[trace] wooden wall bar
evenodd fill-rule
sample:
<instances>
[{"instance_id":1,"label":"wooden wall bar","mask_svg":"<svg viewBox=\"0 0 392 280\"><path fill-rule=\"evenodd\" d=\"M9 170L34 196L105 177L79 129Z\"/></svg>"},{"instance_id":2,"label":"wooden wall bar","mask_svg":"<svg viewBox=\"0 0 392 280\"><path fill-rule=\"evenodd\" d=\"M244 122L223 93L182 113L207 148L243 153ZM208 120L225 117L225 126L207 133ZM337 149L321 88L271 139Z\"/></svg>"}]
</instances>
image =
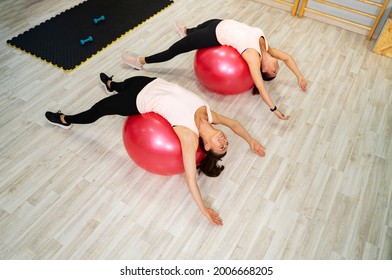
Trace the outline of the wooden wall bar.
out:
<instances>
[{"instance_id":1,"label":"wooden wall bar","mask_svg":"<svg viewBox=\"0 0 392 280\"><path fill-rule=\"evenodd\" d=\"M324 17L347 24L363 29L367 34L368 41L371 39L378 24L390 0L386 0L381 2L357 0L358 1L340 1L336 2L323 0L303 0L297 16L302 17L307 13L311 13L323 16Z\"/></svg>"},{"instance_id":2,"label":"wooden wall bar","mask_svg":"<svg viewBox=\"0 0 392 280\"><path fill-rule=\"evenodd\" d=\"M290 1L280 0L257 0L255 1L281 8L285 5L290 7L292 16L297 15L301 18L304 16L310 17L318 20L344 28L367 36L368 40L372 39L372 38L381 18L386 10L390 1L388 0L343 0L294 0Z\"/></svg>"}]
</instances>

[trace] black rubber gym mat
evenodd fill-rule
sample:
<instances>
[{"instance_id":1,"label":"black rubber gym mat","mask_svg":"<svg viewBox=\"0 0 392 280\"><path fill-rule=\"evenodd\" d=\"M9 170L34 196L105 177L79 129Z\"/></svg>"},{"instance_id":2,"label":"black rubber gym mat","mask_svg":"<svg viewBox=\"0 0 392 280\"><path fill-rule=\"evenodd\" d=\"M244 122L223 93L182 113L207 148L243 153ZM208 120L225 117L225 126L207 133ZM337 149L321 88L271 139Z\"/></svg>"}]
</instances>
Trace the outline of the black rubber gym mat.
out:
<instances>
[{"instance_id":1,"label":"black rubber gym mat","mask_svg":"<svg viewBox=\"0 0 392 280\"><path fill-rule=\"evenodd\" d=\"M74 69L125 34L141 24L173 3L171 0L118 0L114 1L104 0L87 0L57 15L21 34L7 41L7 43L58 67L66 71L69 71Z\"/></svg>"}]
</instances>

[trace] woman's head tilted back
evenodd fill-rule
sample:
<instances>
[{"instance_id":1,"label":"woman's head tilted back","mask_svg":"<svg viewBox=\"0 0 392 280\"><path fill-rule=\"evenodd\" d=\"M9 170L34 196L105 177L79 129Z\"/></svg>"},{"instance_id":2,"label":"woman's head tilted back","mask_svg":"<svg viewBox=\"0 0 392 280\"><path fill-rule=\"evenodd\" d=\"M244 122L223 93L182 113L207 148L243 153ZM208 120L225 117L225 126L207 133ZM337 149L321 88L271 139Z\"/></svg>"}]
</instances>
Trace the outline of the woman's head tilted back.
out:
<instances>
[{"instance_id":1,"label":"woman's head tilted back","mask_svg":"<svg viewBox=\"0 0 392 280\"><path fill-rule=\"evenodd\" d=\"M270 81L274 79L276 77L279 70L279 64L277 59L273 57L268 53L265 53L262 61L260 66L260 70L262 77L264 81ZM256 86L254 86L252 92L253 95L259 94L259 91Z\"/></svg>"},{"instance_id":2,"label":"woman's head tilted back","mask_svg":"<svg viewBox=\"0 0 392 280\"><path fill-rule=\"evenodd\" d=\"M263 58L261 62L260 68L262 75L263 79L267 81L271 80L275 78L279 70L279 66L278 59L277 59L269 54L270 53L266 52L263 54Z\"/></svg>"},{"instance_id":3,"label":"woman's head tilted back","mask_svg":"<svg viewBox=\"0 0 392 280\"><path fill-rule=\"evenodd\" d=\"M201 160L197 167L198 171L203 173L210 177L215 177L219 176L224 169L224 166L218 164L219 161L226 155L227 151L227 144L223 150L219 148L216 150L212 148L206 149L203 139L200 136L200 146L203 152L205 153L205 157Z\"/></svg>"}]
</instances>

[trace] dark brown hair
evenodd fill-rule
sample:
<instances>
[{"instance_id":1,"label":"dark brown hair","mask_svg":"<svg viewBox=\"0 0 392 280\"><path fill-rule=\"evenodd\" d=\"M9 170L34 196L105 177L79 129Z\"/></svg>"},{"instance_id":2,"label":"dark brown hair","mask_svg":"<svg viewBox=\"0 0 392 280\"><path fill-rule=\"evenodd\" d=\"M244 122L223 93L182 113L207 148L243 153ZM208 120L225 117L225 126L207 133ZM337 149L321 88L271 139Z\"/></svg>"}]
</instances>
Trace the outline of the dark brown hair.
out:
<instances>
[{"instance_id":1,"label":"dark brown hair","mask_svg":"<svg viewBox=\"0 0 392 280\"><path fill-rule=\"evenodd\" d=\"M218 154L212 151L213 150L206 151L205 149L203 140L200 137L200 146L205 155L205 156L200 162L197 167L198 171L198 173L202 172L206 175L210 177L215 177L219 176L222 171L224 170L224 166L218 164L218 163L226 154L226 152L222 154Z\"/></svg>"},{"instance_id":2,"label":"dark brown hair","mask_svg":"<svg viewBox=\"0 0 392 280\"><path fill-rule=\"evenodd\" d=\"M273 80L276 76L277 75L273 76L270 76L267 72L263 72L261 68L260 67L261 74L264 81L269 81ZM255 85L252 90L252 94L254 95L258 95L260 93L257 87Z\"/></svg>"}]
</instances>

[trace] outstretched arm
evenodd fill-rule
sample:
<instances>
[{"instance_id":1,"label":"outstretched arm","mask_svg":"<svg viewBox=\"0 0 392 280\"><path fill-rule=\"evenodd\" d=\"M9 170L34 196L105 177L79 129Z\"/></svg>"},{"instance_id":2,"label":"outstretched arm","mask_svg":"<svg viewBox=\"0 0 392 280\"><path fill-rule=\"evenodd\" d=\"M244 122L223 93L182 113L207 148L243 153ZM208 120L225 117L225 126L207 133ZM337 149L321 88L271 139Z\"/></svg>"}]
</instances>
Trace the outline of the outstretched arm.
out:
<instances>
[{"instance_id":1,"label":"outstretched arm","mask_svg":"<svg viewBox=\"0 0 392 280\"><path fill-rule=\"evenodd\" d=\"M196 203L200 210L210 221L216 225L222 225L222 219L220 218L218 213L211 209L206 207L202 198L196 178L197 173L196 164L196 153L199 143L198 136L197 138L196 134L187 128L181 127L173 127L180 140L182 152L184 166L186 179L187 184L192 195Z\"/></svg>"},{"instance_id":2,"label":"outstretched arm","mask_svg":"<svg viewBox=\"0 0 392 280\"><path fill-rule=\"evenodd\" d=\"M253 49L247 49L242 55L242 56L248 65L252 79L259 92L262 99L267 105L270 109L274 109L275 105L265 87L263 79L261 73L260 69L260 65L261 61L259 53ZM279 110L275 110L274 112L277 117L283 120L287 120L291 117L285 115Z\"/></svg>"},{"instance_id":3,"label":"outstretched arm","mask_svg":"<svg viewBox=\"0 0 392 280\"><path fill-rule=\"evenodd\" d=\"M245 140L250 146L251 150L257 154L262 157L265 156L265 147L252 137L248 132L241 124L239 121L220 115L217 113L212 111L212 116L214 125L215 124L220 124L224 125L228 127L235 133Z\"/></svg>"},{"instance_id":4,"label":"outstretched arm","mask_svg":"<svg viewBox=\"0 0 392 280\"><path fill-rule=\"evenodd\" d=\"M304 91L306 91L307 86L307 82L303 76L292 56L280 50L273 48L269 47L268 52L270 55L278 59L283 61L290 70L294 73L297 78L299 87Z\"/></svg>"}]
</instances>

